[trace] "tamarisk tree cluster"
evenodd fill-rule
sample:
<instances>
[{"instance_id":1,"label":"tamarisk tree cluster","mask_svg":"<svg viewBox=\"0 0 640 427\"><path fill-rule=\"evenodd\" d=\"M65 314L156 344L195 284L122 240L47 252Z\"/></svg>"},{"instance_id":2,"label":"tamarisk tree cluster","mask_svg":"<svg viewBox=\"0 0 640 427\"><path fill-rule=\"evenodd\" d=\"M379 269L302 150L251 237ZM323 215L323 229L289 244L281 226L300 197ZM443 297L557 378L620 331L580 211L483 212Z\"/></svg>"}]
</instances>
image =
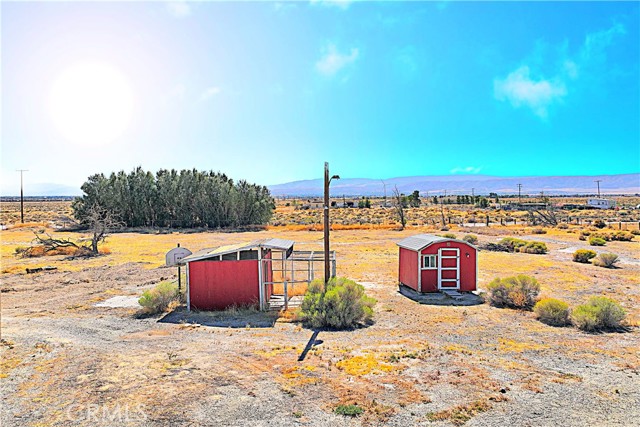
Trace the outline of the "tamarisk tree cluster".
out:
<instances>
[{"instance_id":1,"label":"tamarisk tree cluster","mask_svg":"<svg viewBox=\"0 0 640 427\"><path fill-rule=\"evenodd\" d=\"M207 172L195 170L159 170L155 175L139 167L128 174L123 171L113 173L108 177L102 174L91 175L81 188L85 195L75 199L72 206L76 219L86 224L90 218L90 214L97 206L119 220L123 225L131 227L145 226L174 227L232 227L267 223L272 216L275 205L268 188L243 181L235 182L224 174L211 171Z\"/></svg>"}]
</instances>

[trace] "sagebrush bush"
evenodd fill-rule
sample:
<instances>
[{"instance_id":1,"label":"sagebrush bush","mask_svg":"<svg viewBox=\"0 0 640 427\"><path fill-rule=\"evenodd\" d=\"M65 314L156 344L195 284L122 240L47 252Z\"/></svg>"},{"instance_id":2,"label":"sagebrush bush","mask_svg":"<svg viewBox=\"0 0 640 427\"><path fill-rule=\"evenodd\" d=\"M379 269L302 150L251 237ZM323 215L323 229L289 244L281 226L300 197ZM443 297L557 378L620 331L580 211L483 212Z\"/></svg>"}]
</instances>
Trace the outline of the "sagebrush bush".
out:
<instances>
[{"instance_id":1,"label":"sagebrush bush","mask_svg":"<svg viewBox=\"0 0 640 427\"><path fill-rule=\"evenodd\" d=\"M579 249L574 252L573 257L573 261L576 262L585 263L589 263L592 258L596 257L596 252L591 250Z\"/></svg>"},{"instance_id":2,"label":"sagebrush bush","mask_svg":"<svg viewBox=\"0 0 640 427\"><path fill-rule=\"evenodd\" d=\"M535 254L545 254L547 250L546 244L536 241L526 241L521 239L510 237L506 237L508 238L503 238L500 242L501 245L508 247L511 252L517 252Z\"/></svg>"},{"instance_id":3,"label":"sagebrush bush","mask_svg":"<svg viewBox=\"0 0 640 427\"><path fill-rule=\"evenodd\" d=\"M472 234L468 234L464 236L462 240L470 244L475 245L478 243L478 238L476 235Z\"/></svg>"},{"instance_id":4,"label":"sagebrush bush","mask_svg":"<svg viewBox=\"0 0 640 427\"><path fill-rule=\"evenodd\" d=\"M559 223L556 227L556 228L561 229L568 229L569 227L570 226L566 223Z\"/></svg>"},{"instance_id":5,"label":"sagebrush bush","mask_svg":"<svg viewBox=\"0 0 640 427\"><path fill-rule=\"evenodd\" d=\"M502 279L498 278L494 279L487 287L488 295L488 299L491 305L502 308L507 307L519 309L531 309L537 301L537 297L540 290L540 286L535 278L524 275L519 275Z\"/></svg>"},{"instance_id":6,"label":"sagebrush bush","mask_svg":"<svg viewBox=\"0 0 640 427\"><path fill-rule=\"evenodd\" d=\"M612 234L603 232L595 232L591 234L591 237L599 238L604 240L607 242L611 241L612 239Z\"/></svg>"},{"instance_id":7,"label":"sagebrush bush","mask_svg":"<svg viewBox=\"0 0 640 427\"><path fill-rule=\"evenodd\" d=\"M570 312L568 304L560 300L552 298L545 298L536 303L533 309L540 321L546 324L554 326L564 326L570 323L569 316Z\"/></svg>"},{"instance_id":8,"label":"sagebrush bush","mask_svg":"<svg viewBox=\"0 0 640 427\"><path fill-rule=\"evenodd\" d=\"M536 254L545 254L547 251L547 247L545 243L534 241L530 242L528 242L523 246L519 248L519 252L525 253Z\"/></svg>"},{"instance_id":9,"label":"sagebrush bush","mask_svg":"<svg viewBox=\"0 0 640 427\"><path fill-rule=\"evenodd\" d=\"M582 330L589 331L593 331L598 329L598 316L597 312L598 310L594 307L586 305L580 305L575 308L572 312L571 317L573 324L577 327Z\"/></svg>"},{"instance_id":10,"label":"sagebrush bush","mask_svg":"<svg viewBox=\"0 0 640 427\"><path fill-rule=\"evenodd\" d=\"M632 241L634 237L632 233L624 231L615 231L617 232L611 234L610 236L610 240L619 241Z\"/></svg>"},{"instance_id":11,"label":"sagebrush bush","mask_svg":"<svg viewBox=\"0 0 640 427\"><path fill-rule=\"evenodd\" d=\"M511 252L513 252L517 251L519 247L526 245L527 242L521 239L516 238L512 237L507 237L502 239L499 243L500 244L505 246L508 247Z\"/></svg>"},{"instance_id":12,"label":"sagebrush bush","mask_svg":"<svg viewBox=\"0 0 640 427\"><path fill-rule=\"evenodd\" d=\"M600 253L593 261L594 265L606 268L613 268L619 260L618 255L611 253Z\"/></svg>"},{"instance_id":13,"label":"sagebrush bush","mask_svg":"<svg viewBox=\"0 0 640 427\"><path fill-rule=\"evenodd\" d=\"M376 300L367 296L363 286L351 280L344 278L332 278L327 284L325 292L324 282L320 279L316 279L310 284L301 306L301 317L303 321L313 328L321 328L326 327L334 329L345 329L354 327L363 322L369 322L373 315L373 310Z\"/></svg>"},{"instance_id":14,"label":"sagebrush bush","mask_svg":"<svg viewBox=\"0 0 640 427\"><path fill-rule=\"evenodd\" d=\"M532 234L545 234L548 232L545 229L541 228L536 228L531 230Z\"/></svg>"},{"instance_id":15,"label":"sagebrush bush","mask_svg":"<svg viewBox=\"0 0 640 427\"><path fill-rule=\"evenodd\" d=\"M455 234L451 233L446 233L442 235L442 237L452 239L456 239L456 238Z\"/></svg>"},{"instance_id":16,"label":"sagebrush bush","mask_svg":"<svg viewBox=\"0 0 640 427\"><path fill-rule=\"evenodd\" d=\"M145 291L142 296L138 301L139 303L147 314L156 314L165 311L172 301L177 301L179 297L177 285L167 281L163 281L154 288L150 290Z\"/></svg>"},{"instance_id":17,"label":"sagebrush bush","mask_svg":"<svg viewBox=\"0 0 640 427\"><path fill-rule=\"evenodd\" d=\"M575 308L571 316L574 324L579 328L583 330L589 331L619 329L621 326L626 314L624 309L615 301L609 298L600 296L590 297L588 302Z\"/></svg>"},{"instance_id":18,"label":"sagebrush bush","mask_svg":"<svg viewBox=\"0 0 640 427\"><path fill-rule=\"evenodd\" d=\"M606 227L606 222L601 219L598 219L594 221L592 225L595 227L599 228L601 229Z\"/></svg>"},{"instance_id":19,"label":"sagebrush bush","mask_svg":"<svg viewBox=\"0 0 640 427\"><path fill-rule=\"evenodd\" d=\"M605 246L606 244L606 240L600 237L592 236L589 239L589 244L592 246Z\"/></svg>"}]
</instances>

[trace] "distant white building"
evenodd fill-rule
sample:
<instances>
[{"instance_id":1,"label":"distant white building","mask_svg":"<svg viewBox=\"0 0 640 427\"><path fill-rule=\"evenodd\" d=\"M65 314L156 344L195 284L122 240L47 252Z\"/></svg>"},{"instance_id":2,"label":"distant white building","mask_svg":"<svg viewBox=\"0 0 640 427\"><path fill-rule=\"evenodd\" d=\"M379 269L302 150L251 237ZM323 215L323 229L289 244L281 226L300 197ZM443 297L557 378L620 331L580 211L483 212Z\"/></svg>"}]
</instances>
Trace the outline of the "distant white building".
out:
<instances>
[{"instance_id":1,"label":"distant white building","mask_svg":"<svg viewBox=\"0 0 640 427\"><path fill-rule=\"evenodd\" d=\"M596 208L604 209L608 209L613 208L616 206L616 202L614 200L598 198L591 198L593 199L588 199L587 204L588 206Z\"/></svg>"}]
</instances>

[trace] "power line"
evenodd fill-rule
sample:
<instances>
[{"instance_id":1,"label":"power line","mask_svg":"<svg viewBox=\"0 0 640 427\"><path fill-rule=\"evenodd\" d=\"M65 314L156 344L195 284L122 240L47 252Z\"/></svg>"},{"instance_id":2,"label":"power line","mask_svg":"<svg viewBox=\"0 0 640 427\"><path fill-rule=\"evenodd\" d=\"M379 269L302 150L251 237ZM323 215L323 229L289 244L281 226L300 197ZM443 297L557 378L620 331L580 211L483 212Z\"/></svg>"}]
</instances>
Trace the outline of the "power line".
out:
<instances>
[{"instance_id":1,"label":"power line","mask_svg":"<svg viewBox=\"0 0 640 427\"><path fill-rule=\"evenodd\" d=\"M518 200L520 204L521 202L521 192L522 184L519 183L517 184L518 188Z\"/></svg>"}]
</instances>

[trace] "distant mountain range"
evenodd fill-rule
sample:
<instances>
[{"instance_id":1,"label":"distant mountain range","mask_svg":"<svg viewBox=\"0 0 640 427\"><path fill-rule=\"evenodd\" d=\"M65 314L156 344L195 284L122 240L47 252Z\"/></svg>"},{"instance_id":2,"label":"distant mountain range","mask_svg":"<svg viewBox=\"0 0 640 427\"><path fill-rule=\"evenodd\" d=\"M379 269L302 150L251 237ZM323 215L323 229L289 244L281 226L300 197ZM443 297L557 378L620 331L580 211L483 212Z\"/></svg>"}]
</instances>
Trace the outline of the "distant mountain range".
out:
<instances>
[{"instance_id":1,"label":"distant mountain range","mask_svg":"<svg viewBox=\"0 0 640 427\"><path fill-rule=\"evenodd\" d=\"M518 184L522 184L522 194L538 195L542 191L549 195L574 194L597 194L596 180L600 180L600 190L602 194L640 194L640 173L629 174L581 176L500 177L483 175L456 175L400 177L385 179L350 178L331 181L331 195L336 196L384 196L385 186L387 196L392 195L395 185L401 193L407 194L417 190L424 196L428 195L452 194L471 194L472 188L475 195L487 195L492 192L502 195L518 193ZM269 186L271 193L275 196L321 196L323 191L322 179L297 181ZM40 197L69 196L80 196L82 192L79 187L49 183L29 184L25 191L25 196ZM16 196L20 194L8 194L4 196Z\"/></svg>"},{"instance_id":2,"label":"distant mountain range","mask_svg":"<svg viewBox=\"0 0 640 427\"><path fill-rule=\"evenodd\" d=\"M597 185L595 181L600 180L600 194L640 194L640 173L628 174L585 176L540 176L518 177L502 177L479 175L416 176L391 178L383 180L377 179L351 178L331 181L331 195L336 196L340 195L355 196L383 196L386 188L386 195L391 196L396 185L401 193L407 194L417 190L424 196L445 194L470 194L485 195L496 193L501 195L518 193L518 184L522 184L522 194L538 194L542 191L548 195L573 194L597 194ZM323 179L315 179L292 182L269 186L271 193L275 196L321 196L323 192Z\"/></svg>"}]
</instances>

